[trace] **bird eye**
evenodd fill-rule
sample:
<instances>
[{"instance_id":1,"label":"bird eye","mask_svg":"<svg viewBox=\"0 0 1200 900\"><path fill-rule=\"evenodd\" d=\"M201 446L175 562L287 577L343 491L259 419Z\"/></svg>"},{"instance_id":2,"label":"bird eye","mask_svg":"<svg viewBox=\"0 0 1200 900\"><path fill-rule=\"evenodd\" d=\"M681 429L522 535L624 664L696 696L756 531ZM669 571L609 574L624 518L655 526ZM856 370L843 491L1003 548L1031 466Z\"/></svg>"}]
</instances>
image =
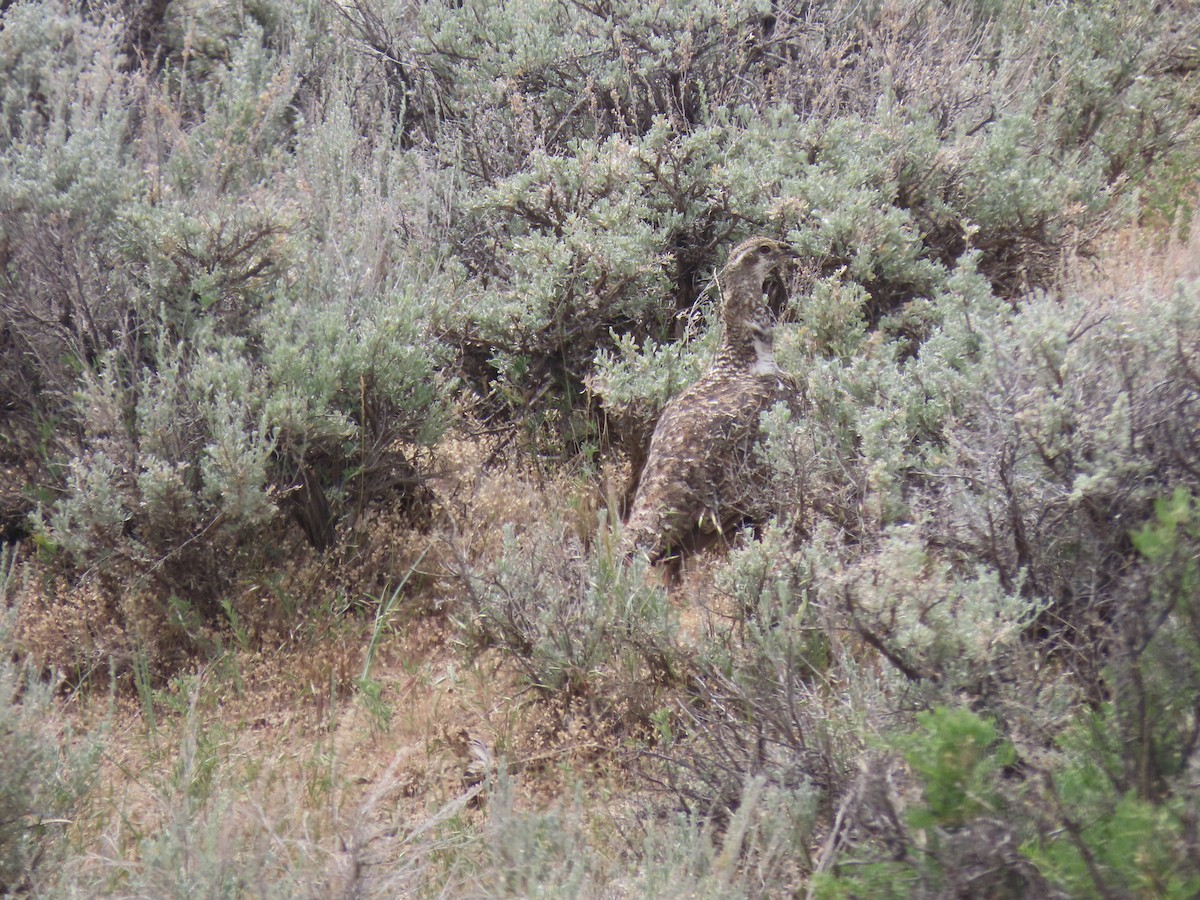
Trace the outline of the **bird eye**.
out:
<instances>
[{"instance_id":1,"label":"bird eye","mask_svg":"<svg viewBox=\"0 0 1200 900\"><path fill-rule=\"evenodd\" d=\"M772 250L769 244L764 244L759 247L759 253L763 254L767 254Z\"/></svg>"}]
</instances>

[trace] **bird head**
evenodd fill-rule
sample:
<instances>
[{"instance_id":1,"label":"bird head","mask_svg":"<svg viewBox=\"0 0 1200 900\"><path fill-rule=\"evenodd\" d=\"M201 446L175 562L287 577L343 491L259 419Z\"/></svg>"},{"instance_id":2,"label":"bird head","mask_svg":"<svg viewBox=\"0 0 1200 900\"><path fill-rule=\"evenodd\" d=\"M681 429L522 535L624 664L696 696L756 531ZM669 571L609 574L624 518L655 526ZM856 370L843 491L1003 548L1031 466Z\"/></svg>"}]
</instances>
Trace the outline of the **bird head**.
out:
<instances>
[{"instance_id":1,"label":"bird head","mask_svg":"<svg viewBox=\"0 0 1200 900\"><path fill-rule=\"evenodd\" d=\"M748 352L753 346L753 336L748 329L752 323L770 322L763 296L764 284L771 273L785 261L797 255L788 244L766 237L756 237L743 242L733 250L718 279L723 294L721 314L725 324L727 340L732 348L745 347Z\"/></svg>"},{"instance_id":2,"label":"bird head","mask_svg":"<svg viewBox=\"0 0 1200 900\"><path fill-rule=\"evenodd\" d=\"M760 287L770 273L783 262L797 256L796 252L786 243L762 236L748 239L733 250L723 271L724 280L756 281Z\"/></svg>"}]
</instances>

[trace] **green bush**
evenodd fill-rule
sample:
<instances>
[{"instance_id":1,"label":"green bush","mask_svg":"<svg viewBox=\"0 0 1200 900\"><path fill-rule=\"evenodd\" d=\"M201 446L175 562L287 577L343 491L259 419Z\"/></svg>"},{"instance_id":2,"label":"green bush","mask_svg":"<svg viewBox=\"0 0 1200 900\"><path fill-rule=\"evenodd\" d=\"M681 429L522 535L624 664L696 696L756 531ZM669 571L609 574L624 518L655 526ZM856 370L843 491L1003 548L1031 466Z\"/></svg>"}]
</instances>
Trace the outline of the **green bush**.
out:
<instances>
[{"instance_id":1,"label":"green bush","mask_svg":"<svg viewBox=\"0 0 1200 900\"><path fill-rule=\"evenodd\" d=\"M910 823L916 828L951 827L961 825L973 817L999 812L1000 802L996 794L996 781L1002 768L1015 762L1015 751L999 739L993 724L967 711L939 708L916 716L921 730L913 735L905 751L905 757L922 784L924 805L910 815Z\"/></svg>"},{"instance_id":2,"label":"green bush","mask_svg":"<svg viewBox=\"0 0 1200 900\"><path fill-rule=\"evenodd\" d=\"M1061 889L1075 897L1103 891L1116 895L1181 898L1194 896L1200 888L1200 878L1193 860L1187 859L1181 849L1187 844L1188 813L1180 806L1161 807L1127 796L1099 817L1082 827L1075 821L1070 824L1078 831L1067 838L1062 837L1026 847L1025 851Z\"/></svg>"},{"instance_id":3,"label":"green bush","mask_svg":"<svg viewBox=\"0 0 1200 900\"><path fill-rule=\"evenodd\" d=\"M1118 633L1107 681L1111 685L1116 729L1125 748L1120 786L1150 800L1158 797L1186 772L1197 751L1195 730L1198 726L1195 699L1200 696L1200 567L1197 562L1197 543L1200 538L1200 509L1192 492L1179 487L1169 498L1160 498L1155 505L1155 519L1133 534L1134 545L1150 566L1148 589L1139 603L1121 612L1117 619Z\"/></svg>"},{"instance_id":4,"label":"green bush","mask_svg":"<svg viewBox=\"0 0 1200 900\"><path fill-rule=\"evenodd\" d=\"M1053 881L1072 893L1100 892L1177 897L1190 896L1200 884L1200 869L1186 849L1196 791L1188 775L1195 763L1197 722L1196 703L1200 693L1200 631L1197 627L1196 503L1191 492L1182 488L1156 502L1154 519L1133 533L1134 544L1148 565L1140 595L1115 617L1110 638L1110 660L1104 670L1104 684L1110 699L1075 717L1057 742L1061 758L1044 788L1064 828L1030 841L1025 851Z\"/></svg>"},{"instance_id":5,"label":"green bush","mask_svg":"<svg viewBox=\"0 0 1200 900\"><path fill-rule=\"evenodd\" d=\"M817 897L885 896L898 897L917 895L1013 897L1044 896L1047 888L1036 869L1018 853L1002 773L1016 761L1014 746L999 735L994 723L967 710L937 707L917 715L917 727L912 733L895 738L921 795L908 808L905 824L901 824L886 794L886 786L862 779L857 805L847 809L850 821L868 831L888 831L892 850L890 860L870 851L860 839L854 864L831 867L813 878Z\"/></svg>"}]
</instances>

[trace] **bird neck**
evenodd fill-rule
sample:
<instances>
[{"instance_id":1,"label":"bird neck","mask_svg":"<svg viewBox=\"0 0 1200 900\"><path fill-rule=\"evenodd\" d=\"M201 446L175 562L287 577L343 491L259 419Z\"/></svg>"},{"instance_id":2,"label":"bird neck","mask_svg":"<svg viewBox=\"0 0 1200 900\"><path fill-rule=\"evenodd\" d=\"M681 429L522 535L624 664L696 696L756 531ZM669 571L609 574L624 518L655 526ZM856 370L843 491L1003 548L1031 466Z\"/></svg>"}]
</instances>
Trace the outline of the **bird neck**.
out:
<instances>
[{"instance_id":1,"label":"bird neck","mask_svg":"<svg viewBox=\"0 0 1200 900\"><path fill-rule=\"evenodd\" d=\"M735 330L731 333L728 322L715 361L717 367L735 369L742 371L753 368L761 359L760 342L745 326L735 326Z\"/></svg>"},{"instance_id":2,"label":"bird neck","mask_svg":"<svg viewBox=\"0 0 1200 900\"><path fill-rule=\"evenodd\" d=\"M727 355L732 359L754 361L757 356L755 344L757 337L748 324L764 317L763 284L761 276L750 270L725 271L719 280L722 296L721 316L724 328L723 344L720 352L723 357Z\"/></svg>"},{"instance_id":3,"label":"bird neck","mask_svg":"<svg viewBox=\"0 0 1200 900\"><path fill-rule=\"evenodd\" d=\"M743 328L744 334L731 338L727 331L724 336L713 365L718 369L744 372L748 370L754 375L772 375L781 372L776 361L771 337Z\"/></svg>"}]
</instances>

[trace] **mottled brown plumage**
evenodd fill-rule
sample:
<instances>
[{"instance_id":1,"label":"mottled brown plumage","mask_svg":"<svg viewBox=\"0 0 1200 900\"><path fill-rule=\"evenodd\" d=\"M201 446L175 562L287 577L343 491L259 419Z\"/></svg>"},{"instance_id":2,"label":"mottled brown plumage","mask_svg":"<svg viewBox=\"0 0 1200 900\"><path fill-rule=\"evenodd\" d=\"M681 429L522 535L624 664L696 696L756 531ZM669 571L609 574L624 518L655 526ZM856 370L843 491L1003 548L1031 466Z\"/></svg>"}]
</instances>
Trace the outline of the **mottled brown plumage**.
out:
<instances>
[{"instance_id":1,"label":"mottled brown plumage","mask_svg":"<svg viewBox=\"0 0 1200 900\"><path fill-rule=\"evenodd\" d=\"M763 288L767 276L793 252L786 244L761 236L738 245L716 281L722 292L723 341L715 359L701 379L669 403L655 427L647 460L625 530L627 548L645 553L653 563L683 551L695 550L752 517L753 448L758 436L760 414L789 393L790 383L775 364Z\"/></svg>"}]
</instances>

